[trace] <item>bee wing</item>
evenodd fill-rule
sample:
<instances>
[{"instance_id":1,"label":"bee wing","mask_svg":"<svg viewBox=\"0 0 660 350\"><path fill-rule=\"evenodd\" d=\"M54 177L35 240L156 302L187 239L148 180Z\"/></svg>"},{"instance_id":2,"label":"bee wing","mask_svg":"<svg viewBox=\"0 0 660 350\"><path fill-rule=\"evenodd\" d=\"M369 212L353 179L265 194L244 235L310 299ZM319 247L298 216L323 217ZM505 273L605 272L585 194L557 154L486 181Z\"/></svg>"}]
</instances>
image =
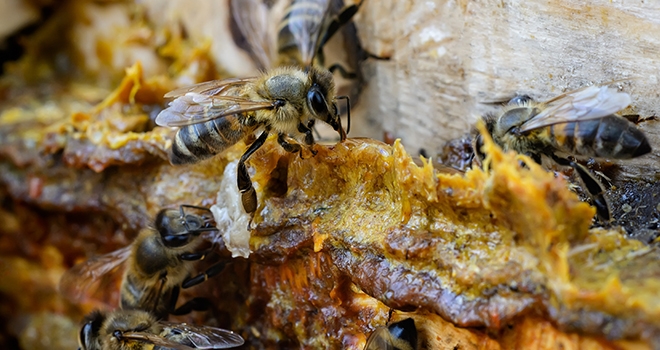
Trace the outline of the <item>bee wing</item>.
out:
<instances>
[{"instance_id":1,"label":"bee wing","mask_svg":"<svg viewBox=\"0 0 660 350\"><path fill-rule=\"evenodd\" d=\"M275 39L273 35L276 29L267 27L273 22L269 20L269 11L267 5L261 0L231 0L230 4L232 15L239 30L246 41L259 69L263 71L270 68L275 56L275 49L274 47Z\"/></svg>"},{"instance_id":2,"label":"bee wing","mask_svg":"<svg viewBox=\"0 0 660 350\"><path fill-rule=\"evenodd\" d=\"M177 127L201 123L229 115L258 110L273 108L275 101L254 101L244 97L226 94L237 91L229 87L236 87L254 81L255 77L245 79L230 79L207 82L176 90L166 94L166 97L177 97L169 105L169 107L160 112L156 118L155 123L160 126Z\"/></svg>"},{"instance_id":3,"label":"bee wing","mask_svg":"<svg viewBox=\"0 0 660 350\"><path fill-rule=\"evenodd\" d=\"M158 323L161 323L169 333L179 334L184 335L188 342L189 342L197 349L220 349L236 347L244 344L244 340L240 335L228 330L212 327L187 324L173 323L162 321Z\"/></svg>"},{"instance_id":4,"label":"bee wing","mask_svg":"<svg viewBox=\"0 0 660 350\"><path fill-rule=\"evenodd\" d=\"M300 51L303 67L311 66L319 45L320 37L323 30L327 24L326 20L329 10L330 0L317 0L313 1L293 1L288 14L289 18L300 18L300 20L292 21L284 21L278 31L279 32L286 26L294 37ZM318 5L312 6L308 6L314 2ZM316 11L320 8L324 9L322 12Z\"/></svg>"},{"instance_id":5,"label":"bee wing","mask_svg":"<svg viewBox=\"0 0 660 350\"><path fill-rule=\"evenodd\" d=\"M377 327L367 340L364 350L394 350L394 342L391 335L386 327Z\"/></svg>"},{"instance_id":6,"label":"bee wing","mask_svg":"<svg viewBox=\"0 0 660 350\"><path fill-rule=\"evenodd\" d=\"M597 119L613 114L623 109L631 103L631 98L627 93L619 92L614 88L590 86L569 93L549 101L548 106L535 116L523 124L520 131L525 132L535 129L555 124Z\"/></svg>"},{"instance_id":7,"label":"bee wing","mask_svg":"<svg viewBox=\"0 0 660 350\"><path fill-rule=\"evenodd\" d=\"M465 174L465 171L455 167L439 163L434 162L433 166L439 173L450 174L450 175L455 174Z\"/></svg>"},{"instance_id":8,"label":"bee wing","mask_svg":"<svg viewBox=\"0 0 660 350\"><path fill-rule=\"evenodd\" d=\"M249 77L247 78L231 78L219 80L214 80L200 83L176 89L169 92L164 95L165 98L174 98L182 96L188 93L196 93L206 95L219 95L225 93L229 87L246 84L247 83L256 80L256 77Z\"/></svg>"},{"instance_id":9,"label":"bee wing","mask_svg":"<svg viewBox=\"0 0 660 350\"><path fill-rule=\"evenodd\" d=\"M143 332L126 332L122 333L122 340L133 340L147 343L162 347L162 348L180 350L193 350L197 348L181 343L184 339L169 339L159 335Z\"/></svg>"},{"instance_id":10,"label":"bee wing","mask_svg":"<svg viewBox=\"0 0 660 350\"><path fill-rule=\"evenodd\" d=\"M122 265L130 255L131 251L131 245L125 247L109 253L88 259L87 261L77 264L63 274L60 280L58 288L61 294L70 300L75 301L83 300L85 296L92 294L102 283L101 278Z\"/></svg>"}]
</instances>

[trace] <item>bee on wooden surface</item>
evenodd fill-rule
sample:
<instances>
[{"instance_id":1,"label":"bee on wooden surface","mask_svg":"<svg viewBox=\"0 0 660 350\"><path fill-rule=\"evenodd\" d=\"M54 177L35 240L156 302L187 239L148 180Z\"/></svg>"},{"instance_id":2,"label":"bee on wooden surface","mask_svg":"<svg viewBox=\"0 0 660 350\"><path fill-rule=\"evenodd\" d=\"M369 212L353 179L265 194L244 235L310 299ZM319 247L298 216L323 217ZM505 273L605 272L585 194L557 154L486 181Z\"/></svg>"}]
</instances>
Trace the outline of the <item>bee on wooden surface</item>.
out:
<instances>
[{"instance_id":1,"label":"bee on wooden surface","mask_svg":"<svg viewBox=\"0 0 660 350\"><path fill-rule=\"evenodd\" d=\"M651 148L644 133L627 120L614 114L628 106L631 101L630 96L613 88L590 86L564 94L543 103L535 102L525 95L513 98L498 116L488 115L483 118L487 129L496 143L505 150L511 150L527 155L540 164L544 155L550 158L559 165L572 167L583 181L586 189L592 198L600 219L608 223L611 218L610 209L603 195L604 190L601 184L583 165L557 154L585 157L628 159L641 156L650 152ZM485 155L481 154L482 139L479 135L474 138L475 144L474 151L481 159Z\"/></svg>"},{"instance_id":2,"label":"bee on wooden surface","mask_svg":"<svg viewBox=\"0 0 660 350\"><path fill-rule=\"evenodd\" d=\"M204 239L199 236L202 232L214 230L210 213L208 217L183 213L185 208L209 211L205 208L183 205L178 210L164 209L159 212L155 220L155 227L142 230L131 245L107 254L92 258L73 267L63 275L60 281L60 292L71 300L80 300L99 283L99 278L121 266L125 268L120 290L120 305L122 309L134 309L147 310L160 319L165 319L169 314L182 315L194 310L206 310L211 305L205 298L193 298L177 309L176 304L180 290L194 286L221 272L226 263L222 262L215 264L201 274L191 277L193 261L204 259L210 251L195 252Z\"/></svg>"},{"instance_id":3,"label":"bee on wooden surface","mask_svg":"<svg viewBox=\"0 0 660 350\"><path fill-rule=\"evenodd\" d=\"M418 333L413 318L406 318L404 320L392 323L385 327L377 327L374 331L368 338L364 350L418 350Z\"/></svg>"},{"instance_id":4,"label":"bee on wooden surface","mask_svg":"<svg viewBox=\"0 0 660 350\"><path fill-rule=\"evenodd\" d=\"M233 20L239 35L239 46L243 46L250 53L258 68L263 71L284 66L307 67L311 65L324 66L323 46L343 27L347 25L362 5L362 1L347 5L341 0L282 0L278 1L250 0L231 0L230 4ZM282 17L275 20L269 19L281 15L282 11L278 11L282 4L287 6ZM331 66L329 70L339 69L342 74L347 73L339 66Z\"/></svg>"},{"instance_id":5,"label":"bee on wooden surface","mask_svg":"<svg viewBox=\"0 0 660 350\"><path fill-rule=\"evenodd\" d=\"M366 82L359 65L369 57L375 57L368 54L362 47L359 41L355 27L351 20L362 5L362 0L348 4L341 0L290 0L290 4L277 29L277 56L273 61L277 67L288 66L307 67L309 62L319 67L325 67L334 74L339 73L342 78L352 80L348 85L345 81L339 88L349 96L352 105L358 100L360 90ZM346 56L340 59L344 65L336 63L326 67L324 48L331 38L340 31L343 36L343 44L342 48ZM308 32L309 37L302 37L298 27L316 28ZM307 56L314 48L305 46L316 41L315 55L311 57ZM342 113L349 113L348 104L345 109L341 109Z\"/></svg>"},{"instance_id":6,"label":"bee on wooden surface","mask_svg":"<svg viewBox=\"0 0 660 350\"><path fill-rule=\"evenodd\" d=\"M302 60L300 65L270 69L259 77L221 80L206 82L166 93L165 98L176 98L155 118L158 125L178 128L170 153L170 159L173 164L195 163L213 156L260 130L261 133L240 158L237 171L237 182L245 212L252 214L257 210L257 197L245 163L250 156L265 143L270 132L278 134L278 142L287 152L303 152L303 145L313 154L314 137L312 131L315 121L320 120L330 125L339 134L341 142L346 139L346 133L342 127L336 99L349 99L345 96L336 97L334 81L330 71L312 66L323 28L321 19L327 14L327 1L306 1L314 14L311 20L291 9L289 23L297 23L287 27L295 39ZM271 54L266 41L268 29L264 21L247 20L261 13L265 16L265 4L258 0L232 0L232 10L239 26L249 33L245 36L263 67L269 67ZM348 115L348 127L350 131L350 115Z\"/></svg>"},{"instance_id":7,"label":"bee on wooden surface","mask_svg":"<svg viewBox=\"0 0 660 350\"><path fill-rule=\"evenodd\" d=\"M79 335L79 350L141 350L174 349L184 350L189 349L221 349L237 347L243 345L244 341L240 335L228 330L205 326L199 326L182 323L173 323L159 320L149 312L142 310L124 310L118 309L108 313L96 311L87 316Z\"/></svg>"},{"instance_id":8,"label":"bee on wooden surface","mask_svg":"<svg viewBox=\"0 0 660 350\"><path fill-rule=\"evenodd\" d=\"M362 1L344 7L343 1L333 0L293 0L278 27L277 44L277 66L284 66L289 65L302 66L316 58L318 66L324 66L323 47L336 33L340 28L348 23L357 12L362 4ZM305 34L317 37L301 38L298 27L302 27L316 28ZM340 69L342 75L348 74L339 66L334 64L328 70ZM314 53L315 57L306 57L310 53ZM315 43L315 47L304 47Z\"/></svg>"}]
</instances>

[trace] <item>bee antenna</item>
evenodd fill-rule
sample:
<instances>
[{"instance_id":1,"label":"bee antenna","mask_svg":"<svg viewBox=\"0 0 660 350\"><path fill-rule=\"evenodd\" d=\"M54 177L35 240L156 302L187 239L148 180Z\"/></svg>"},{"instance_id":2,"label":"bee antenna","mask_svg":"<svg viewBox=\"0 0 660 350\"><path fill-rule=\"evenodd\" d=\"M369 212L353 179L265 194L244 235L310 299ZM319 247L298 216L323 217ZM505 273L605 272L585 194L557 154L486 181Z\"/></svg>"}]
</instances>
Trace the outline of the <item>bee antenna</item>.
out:
<instances>
[{"instance_id":1,"label":"bee antenna","mask_svg":"<svg viewBox=\"0 0 660 350\"><path fill-rule=\"evenodd\" d=\"M350 131L350 124L351 126L350 119L350 100L349 96L345 95L344 96L340 96L336 97L337 100L342 99L343 99L346 101L347 111L347 126L346 133L347 135Z\"/></svg>"},{"instance_id":2,"label":"bee antenna","mask_svg":"<svg viewBox=\"0 0 660 350\"><path fill-rule=\"evenodd\" d=\"M205 207L185 204L179 206L180 217L181 221L187 232L193 235L197 236L203 232L211 231L215 231L218 229L215 227L201 227L193 229L189 226L186 219L185 208L189 208L207 212L212 213L210 209Z\"/></svg>"}]
</instances>

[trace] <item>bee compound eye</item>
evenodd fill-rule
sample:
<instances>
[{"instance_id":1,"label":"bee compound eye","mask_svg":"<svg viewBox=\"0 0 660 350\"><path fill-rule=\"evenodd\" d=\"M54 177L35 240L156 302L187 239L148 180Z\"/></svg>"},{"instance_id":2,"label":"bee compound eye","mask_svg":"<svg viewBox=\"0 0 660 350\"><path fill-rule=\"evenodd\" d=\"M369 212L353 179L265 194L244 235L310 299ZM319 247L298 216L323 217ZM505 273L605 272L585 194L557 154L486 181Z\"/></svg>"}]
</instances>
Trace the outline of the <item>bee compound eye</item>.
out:
<instances>
[{"instance_id":1,"label":"bee compound eye","mask_svg":"<svg viewBox=\"0 0 660 350\"><path fill-rule=\"evenodd\" d=\"M317 115L323 115L327 113L327 105L325 99L321 93L315 89L311 89L308 94L308 102L313 112Z\"/></svg>"},{"instance_id":2,"label":"bee compound eye","mask_svg":"<svg viewBox=\"0 0 660 350\"><path fill-rule=\"evenodd\" d=\"M93 330L93 326L91 322L87 322L89 323L84 324L79 334L79 343L80 347L77 349L82 350L88 350L90 343L90 339L92 336Z\"/></svg>"},{"instance_id":3,"label":"bee compound eye","mask_svg":"<svg viewBox=\"0 0 660 350\"><path fill-rule=\"evenodd\" d=\"M177 234L163 235L161 236L163 241L164 245L171 248L172 247L180 247L186 245L189 241L190 235L185 233L181 234Z\"/></svg>"},{"instance_id":4,"label":"bee compound eye","mask_svg":"<svg viewBox=\"0 0 660 350\"><path fill-rule=\"evenodd\" d=\"M521 106L526 104L532 101L532 99L530 96L526 95L518 95L514 97L507 103L510 105L517 105Z\"/></svg>"}]
</instances>

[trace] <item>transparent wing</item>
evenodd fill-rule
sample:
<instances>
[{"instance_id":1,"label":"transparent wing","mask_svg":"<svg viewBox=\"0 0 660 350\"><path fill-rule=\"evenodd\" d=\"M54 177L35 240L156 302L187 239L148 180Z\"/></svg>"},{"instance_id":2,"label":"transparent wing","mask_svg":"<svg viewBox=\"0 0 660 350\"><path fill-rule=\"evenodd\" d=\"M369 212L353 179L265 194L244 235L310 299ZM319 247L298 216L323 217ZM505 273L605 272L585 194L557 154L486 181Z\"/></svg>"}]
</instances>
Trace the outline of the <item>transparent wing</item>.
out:
<instances>
[{"instance_id":1,"label":"transparent wing","mask_svg":"<svg viewBox=\"0 0 660 350\"><path fill-rule=\"evenodd\" d=\"M627 93L619 92L614 88L590 86L566 94L547 102L547 106L538 114L522 125L521 132L526 132L535 129L555 124L597 119L613 114L627 107L631 102L631 98Z\"/></svg>"},{"instance_id":2,"label":"transparent wing","mask_svg":"<svg viewBox=\"0 0 660 350\"><path fill-rule=\"evenodd\" d=\"M213 327L173 323L161 321L160 323L165 327L167 333L175 334L183 336L197 349L219 349L230 348L243 345L244 341L241 336L231 331Z\"/></svg>"},{"instance_id":3,"label":"transparent wing","mask_svg":"<svg viewBox=\"0 0 660 350\"><path fill-rule=\"evenodd\" d=\"M243 85L254 80L255 78L247 79L231 79L207 82L176 90L166 94L166 97L177 97L168 105L170 106L159 113L155 121L158 126L177 127L205 122L229 115L258 110L273 108L275 101L253 101L239 95L236 89L240 89Z\"/></svg>"},{"instance_id":4,"label":"transparent wing","mask_svg":"<svg viewBox=\"0 0 660 350\"><path fill-rule=\"evenodd\" d=\"M148 343L165 348L169 349L182 350L193 350L198 348L193 347L180 343L186 339L169 339L159 335L143 332L125 332L121 334L123 340L133 340Z\"/></svg>"},{"instance_id":5,"label":"transparent wing","mask_svg":"<svg viewBox=\"0 0 660 350\"><path fill-rule=\"evenodd\" d=\"M377 327L367 340L364 350L394 350L394 342L391 335L386 327Z\"/></svg>"},{"instance_id":6,"label":"transparent wing","mask_svg":"<svg viewBox=\"0 0 660 350\"><path fill-rule=\"evenodd\" d=\"M450 174L465 174L465 171L462 170L457 168L439 163L434 162L433 165L434 169L436 169L439 173Z\"/></svg>"},{"instance_id":7,"label":"transparent wing","mask_svg":"<svg viewBox=\"0 0 660 350\"><path fill-rule=\"evenodd\" d=\"M91 294L103 284L103 277L120 267L127 259L130 255L131 251L131 245L120 249L107 254L91 258L86 261L74 266L63 274L59 283L59 290L61 294L70 300L75 301L83 300L87 296Z\"/></svg>"},{"instance_id":8,"label":"transparent wing","mask_svg":"<svg viewBox=\"0 0 660 350\"><path fill-rule=\"evenodd\" d=\"M330 0L294 0L288 12L288 20L285 19L281 24L278 32L282 31L285 27L288 29L296 42L300 52L303 66L311 66L319 44L320 36L326 24L325 20L328 14Z\"/></svg>"},{"instance_id":9,"label":"transparent wing","mask_svg":"<svg viewBox=\"0 0 660 350\"><path fill-rule=\"evenodd\" d=\"M263 71L270 69L275 56L274 37L275 28L270 28L269 11L267 5L261 0L231 0L230 4L232 15L236 23L239 30L246 41L259 69Z\"/></svg>"},{"instance_id":10,"label":"transparent wing","mask_svg":"<svg viewBox=\"0 0 660 350\"><path fill-rule=\"evenodd\" d=\"M231 78L220 80L214 80L200 83L176 89L169 92L164 95L165 98L174 98L185 95L188 93L196 93L206 95L219 95L224 93L231 87L239 85L243 85L249 82L253 82L258 78L254 77L249 77L247 78Z\"/></svg>"}]
</instances>

